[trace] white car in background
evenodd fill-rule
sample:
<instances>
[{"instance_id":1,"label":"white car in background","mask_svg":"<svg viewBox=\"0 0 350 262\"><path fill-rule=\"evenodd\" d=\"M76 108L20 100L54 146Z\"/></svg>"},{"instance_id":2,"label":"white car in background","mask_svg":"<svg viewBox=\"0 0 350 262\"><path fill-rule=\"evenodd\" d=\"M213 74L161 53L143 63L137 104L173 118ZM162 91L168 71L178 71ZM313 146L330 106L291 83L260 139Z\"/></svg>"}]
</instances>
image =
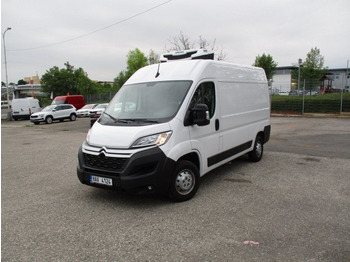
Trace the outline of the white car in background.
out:
<instances>
[{"instance_id":1,"label":"white car in background","mask_svg":"<svg viewBox=\"0 0 350 262\"><path fill-rule=\"evenodd\" d=\"M50 125L53 121L58 120L62 122L66 119L70 119L71 121L75 121L76 119L76 109L73 105L67 104L63 104L59 105L50 105L46 107L41 111L36 113L31 114L30 119L30 121L37 125L41 122L45 122Z\"/></svg>"},{"instance_id":2,"label":"white car in background","mask_svg":"<svg viewBox=\"0 0 350 262\"><path fill-rule=\"evenodd\" d=\"M91 110L89 115L91 119L92 118L96 118L100 117L103 112L104 112L108 105L108 103L105 103L97 105L94 109Z\"/></svg>"},{"instance_id":3,"label":"white car in background","mask_svg":"<svg viewBox=\"0 0 350 262\"><path fill-rule=\"evenodd\" d=\"M95 108L98 104L88 104L81 108L82 109L77 110L77 116L80 117L89 117L90 111Z\"/></svg>"}]
</instances>

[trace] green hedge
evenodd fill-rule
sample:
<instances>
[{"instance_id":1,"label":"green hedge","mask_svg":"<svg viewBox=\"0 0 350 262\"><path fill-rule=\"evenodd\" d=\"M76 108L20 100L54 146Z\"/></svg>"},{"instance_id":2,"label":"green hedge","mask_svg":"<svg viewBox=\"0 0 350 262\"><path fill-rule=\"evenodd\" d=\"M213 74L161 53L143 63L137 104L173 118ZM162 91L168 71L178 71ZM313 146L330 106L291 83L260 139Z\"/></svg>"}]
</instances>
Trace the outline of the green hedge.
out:
<instances>
[{"instance_id":1,"label":"green hedge","mask_svg":"<svg viewBox=\"0 0 350 262\"><path fill-rule=\"evenodd\" d=\"M341 98L341 94L324 94L326 95L309 96L305 96L304 109L304 113L340 113ZM274 112L299 113L302 113L303 96L288 96L272 95L271 98L271 111ZM343 93L343 99L342 112L350 112L350 93Z\"/></svg>"}]
</instances>

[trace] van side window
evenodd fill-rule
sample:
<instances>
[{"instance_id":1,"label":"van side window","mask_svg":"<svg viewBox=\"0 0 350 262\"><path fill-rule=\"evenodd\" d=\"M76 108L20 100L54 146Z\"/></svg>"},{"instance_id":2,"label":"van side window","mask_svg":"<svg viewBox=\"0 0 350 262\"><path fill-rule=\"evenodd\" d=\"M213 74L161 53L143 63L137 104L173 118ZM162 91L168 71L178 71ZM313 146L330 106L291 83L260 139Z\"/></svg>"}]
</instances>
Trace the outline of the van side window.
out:
<instances>
[{"instance_id":1,"label":"van side window","mask_svg":"<svg viewBox=\"0 0 350 262\"><path fill-rule=\"evenodd\" d=\"M215 87L213 82L207 82L200 84L194 94L190 104L190 108L193 108L195 105L200 104L205 104L208 106L209 110L210 117L211 119L215 112Z\"/></svg>"}]
</instances>

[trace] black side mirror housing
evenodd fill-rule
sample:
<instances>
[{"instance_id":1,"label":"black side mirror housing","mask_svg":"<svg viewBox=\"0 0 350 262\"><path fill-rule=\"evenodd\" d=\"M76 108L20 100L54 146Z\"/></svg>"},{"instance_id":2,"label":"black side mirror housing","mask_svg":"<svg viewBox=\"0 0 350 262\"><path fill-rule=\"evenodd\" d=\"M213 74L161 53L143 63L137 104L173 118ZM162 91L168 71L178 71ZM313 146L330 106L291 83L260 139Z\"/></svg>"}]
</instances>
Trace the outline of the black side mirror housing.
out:
<instances>
[{"instance_id":1,"label":"black side mirror housing","mask_svg":"<svg viewBox=\"0 0 350 262\"><path fill-rule=\"evenodd\" d=\"M185 120L185 126L193 125L204 126L209 124L210 122L209 110L207 105L205 104L198 104L193 107L193 108L189 110Z\"/></svg>"},{"instance_id":2,"label":"black side mirror housing","mask_svg":"<svg viewBox=\"0 0 350 262\"><path fill-rule=\"evenodd\" d=\"M91 119L90 122L90 127L94 126L92 125L98 120L95 118L93 119Z\"/></svg>"}]
</instances>

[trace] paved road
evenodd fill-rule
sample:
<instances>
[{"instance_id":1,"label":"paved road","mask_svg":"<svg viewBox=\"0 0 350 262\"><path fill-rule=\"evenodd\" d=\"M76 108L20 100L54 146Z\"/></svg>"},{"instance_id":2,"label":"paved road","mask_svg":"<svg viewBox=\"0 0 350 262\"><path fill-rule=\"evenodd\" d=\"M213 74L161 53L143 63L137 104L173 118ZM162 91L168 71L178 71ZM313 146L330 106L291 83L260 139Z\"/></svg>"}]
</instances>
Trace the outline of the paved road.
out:
<instances>
[{"instance_id":1,"label":"paved road","mask_svg":"<svg viewBox=\"0 0 350 262\"><path fill-rule=\"evenodd\" d=\"M2 193L2 261L350 261L350 181L349 177L350 163L350 119L336 119L272 118L272 137L266 148L263 160L258 163L250 163L245 156L213 171L202 178L201 186L195 198L185 203L173 203L162 197L154 195L140 196L129 195L90 187L80 184L76 176L77 150L85 138L89 125L89 119L35 126L27 121L3 122L1 127L2 157ZM244 241L253 241L249 245Z\"/></svg>"}]
</instances>

